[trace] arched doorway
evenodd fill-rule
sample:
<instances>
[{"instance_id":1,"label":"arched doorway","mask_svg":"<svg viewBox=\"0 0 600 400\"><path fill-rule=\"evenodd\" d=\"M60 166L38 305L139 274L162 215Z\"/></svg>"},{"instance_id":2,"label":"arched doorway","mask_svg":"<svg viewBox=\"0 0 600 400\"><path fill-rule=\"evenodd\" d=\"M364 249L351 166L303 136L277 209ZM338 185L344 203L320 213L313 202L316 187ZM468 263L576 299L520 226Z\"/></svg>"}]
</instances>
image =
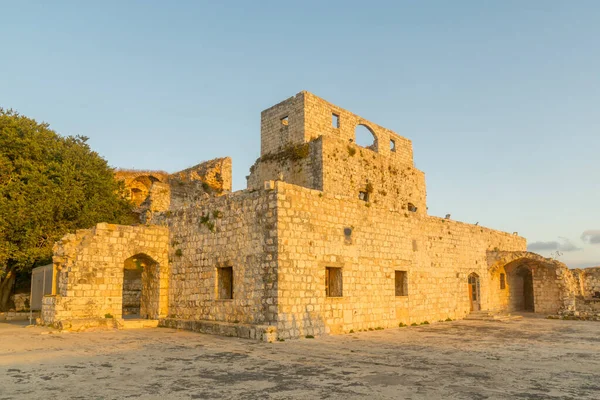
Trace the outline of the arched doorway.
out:
<instances>
[{"instance_id":1,"label":"arched doorway","mask_svg":"<svg viewBox=\"0 0 600 400\"><path fill-rule=\"evenodd\" d=\"M479 276L475 273L471 273L468 277L468 290L470 302L470 311L481 311L480 290L480 280Z\"/></svg>"},{"instance_id":2,"label":"arched doorway","mask_svg":"<svg viewBox=\"0 0 600 400\"><path fill-rule=\"evenodd\" d=\"M520 265L509 272L508 277L509 275L510 299L509 309L512 311L529 311L533 312L535 310L534 303L534 298L533 277L532 270L526 266Z\"/></svg>"},{"instance_id":3,"label":"arched doorway","mask_svg":"<svg viewBox=\"0 0 600 400\"><path fill-rule=\"evenodd\" d=\"M159 297L160 293L159 280L159 264L149 256L143 253L139 253L125 260L123 273L122 306L122 317L132 319L138 318L149 319L156 319L159 315Z\"/></svg>"}]
</instances>

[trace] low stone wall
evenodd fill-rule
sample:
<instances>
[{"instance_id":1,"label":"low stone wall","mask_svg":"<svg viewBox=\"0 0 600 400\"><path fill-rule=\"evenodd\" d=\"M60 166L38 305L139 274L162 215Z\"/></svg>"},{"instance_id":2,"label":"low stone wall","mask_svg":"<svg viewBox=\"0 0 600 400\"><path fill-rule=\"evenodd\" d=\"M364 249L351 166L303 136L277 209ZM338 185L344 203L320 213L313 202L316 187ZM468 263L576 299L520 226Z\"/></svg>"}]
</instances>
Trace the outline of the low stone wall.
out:
<instances>
[{"instance_id":1,"label":"low stone wall","mask_svg":"<svg viewBox=\"0 0 600 400\"><path fill-rule=\"evenodd\" d=\"M40 316L40 312L20 312L11 311L7 312L0 312L0 322L9 321L25 321L31 319L36 320Z\"/></svg>"},{"instance_id":2,"label":"low stone wall","mask_svg":"<svg viewBox=\"0 0 600 400\"><path fill-rule=\"evenodd\" d=\"M269 325L259 325L235 323L229 323L213 321L199 320L187 320L167 318L160 320L159 326L174 329L182 329L202 333L253 339L268 342L274 342L277 338L277 327Z\"/></svg>"}]
</instances>

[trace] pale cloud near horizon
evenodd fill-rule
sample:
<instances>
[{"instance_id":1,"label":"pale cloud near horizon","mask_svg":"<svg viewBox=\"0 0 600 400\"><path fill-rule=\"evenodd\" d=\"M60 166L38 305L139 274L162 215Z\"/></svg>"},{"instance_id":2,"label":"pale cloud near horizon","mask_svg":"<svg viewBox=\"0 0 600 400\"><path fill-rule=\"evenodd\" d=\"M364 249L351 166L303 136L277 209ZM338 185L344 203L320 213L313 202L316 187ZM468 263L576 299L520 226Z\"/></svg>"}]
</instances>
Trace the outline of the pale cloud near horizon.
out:
<instances>
[{"instance_id":1,"label":"pale cloud near horizon","mask_svg":"<svg viewBox=\"0 0 600 400\"><path fill-rule=\"evenodd\" d=\"M533 242L528 245L527 249L534 252L539 251L552 251L571 252L583 250L582 248L577 246L577 245L567 238L563 237L559 237L559 240L555 241L543 241Z\"/></svg>"},{"instance_id":2,"label":"pale cloud near horizon","mask_svg":"<svg viewBox=\"0 0 600 400\"><path fill-rule=\"evenodd\" d=\"M591 244L597 245L595 244L600 244L600 230L587 230L583 232L580 239L586 243Z\"/></svg>"}]
</instances>

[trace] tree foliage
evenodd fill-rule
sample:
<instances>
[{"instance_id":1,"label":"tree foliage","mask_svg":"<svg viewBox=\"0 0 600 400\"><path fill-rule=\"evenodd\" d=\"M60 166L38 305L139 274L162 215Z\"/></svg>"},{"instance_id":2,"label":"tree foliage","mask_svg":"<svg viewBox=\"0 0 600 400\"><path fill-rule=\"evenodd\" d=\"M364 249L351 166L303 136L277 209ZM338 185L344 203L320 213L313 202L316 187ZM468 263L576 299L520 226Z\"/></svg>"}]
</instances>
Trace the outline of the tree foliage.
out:
<instances>
[{"instance_id":1,"label":"tree foliage","mask_svg":"<svg viewBox=\"0 0 600 400\"><path fill-rule=\"evenodd\" d=\"M75 229L88 228L99 222L132 223L131 205L123 196L123 185L115 180L113 171L102 157L90 149L85 136L62 137L49 128L48 124L37 122L13 111L0 108L0 309L7 308L8 294L17 274L27 274L33 267L51 261L53 243Z\"/></svg>"}]
</instances>

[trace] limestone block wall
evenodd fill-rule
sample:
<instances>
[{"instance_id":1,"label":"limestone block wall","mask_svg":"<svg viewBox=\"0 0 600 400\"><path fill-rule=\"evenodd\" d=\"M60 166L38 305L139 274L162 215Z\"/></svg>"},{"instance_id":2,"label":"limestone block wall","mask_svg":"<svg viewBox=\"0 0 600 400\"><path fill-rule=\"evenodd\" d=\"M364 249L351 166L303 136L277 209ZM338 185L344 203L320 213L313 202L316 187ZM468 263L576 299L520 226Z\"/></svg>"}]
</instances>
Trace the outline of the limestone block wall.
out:
<instances>
[{"instance_id":1,"label":"limestone block wall","mask_svg":"<svg viewBox=\"0 0 600 400\"><path fill-rule=\"evenodd\" d=\"M68 235L55 244L53 262L57 269L58 290L55 296L46 296L43 300L42 318L45 323L52 323L64 320L91 318L104 318L107 313L117 318L122 316L124 274L125 262L129 259L142 257L154 261L149 266L154 270L146 272L153 276L152 282L144 289L149 292L146 307L148 318L157 318L167 315L168 302L168 228L154 226L125 226L100 223L93 228Z\"/></svg>"},{"instance_id":2,"label":"limestone block wall","mask_svg":"<svg viewBox=\"0 0 600 400\"><path fill-rule=\"evenodd\" d=\"M581 271L582 295L585 297L592 297L597 296L600 291L600 267L595 267L593 268L586 268Z\"/></svg>"},{"instance_id":3,"label":"limestone block wall","mask_svg":"<svg viewBox=\"0 0 600 400\"><path fill-rule=\"evenodd\" d=\"M399 135L391 130L378 125L329 102L309 92L303 92L296 96L302 95L304 99L304 141L309 141L322 135L338 139L345 143L356 142L356 126L361 125L368 127L376 139L375 147L378 154L395 159L395 162L409 165L413 165L413 153L412 142L408 139ZM332 117L333 113L337 116L338 125L334 126ZM394 140L394 152L389 143Z\"/></svg>"},{"instance_id":4,"label":"limestone block wall","mask_svg":"<svg viewBox=\"0 0 600 400\"><path fill-rule=\"evenodd\" d=\"M223 157L203 162L194 166L172 174L169 178L170 180L189 181L200 181L205 183L216 192L231 192L232 188L232 161L230 157Z\"/></svg>"},{"instance_id":5,"label":"limestone block wall","mask_svg":"<svg viewBox=\"0 0 600 400\"><path fill-rule=\"evenodd\" d=\"M261 156L277 153L289 146L301 144L305 142L304 129L304 91L261 112Z\"/></svg>"},{"instance_id":6,"label":"limestone block wall","mask_svg":"<svg viewBox=\"0 0 600 400\"><path fill-rule=\"evenodd\" d=\"M406 324L464 317L470 310L467 282L468 275L475 271L481 279L482 309L488 307L490 302L488 269L485 252L497 248L513 251L525 249L526 243L523 238L477 226L411 213L398 212L376 204L369 206L360 200L294 186L283 182L276 182L278 210L278 303L279 311L278 334L283 338L330 332L336 333L362 329L397 326L401 322ZM326 297L325 276L327 267L342 268L343 297ZM395 296L395 271L407 271L407 296Z\"/></svg>"},{"instance_id":7,"label":"limestone block wall","mask_svg":"<svg viewBox=\"0 0 600 400\"><path fill-rule=\"evenodd\" d=\"M247 178L247 185L248 189L261 189L264 185L264 181L280 180L300 186L321 190L323 187L323 141L321 137L308 143L304 143L286 148L277 153L270 153L265 156L261 156L250 169L250 174Z\"/></svg>"},{"instance_id":8,"label":"limestone block wall","mask_svg":"<svg viewBox=\"0 0 600 400\"><path fill-rule=\"evenodd\" d=\"M329 102L307 91L303 91L265 110L261 114L261 155L276 153L291 145L296 145L308 142L322 136L326 136L342 140L345 143L356 143L356 129L359 124L368 128L375 138L374 149L381 155L394 158L400 163L412 165L413 159L412 142L390 130L380 126Z\"/></svg>"},{"instance_id":9,"label":"limestone block wall","mask_svg":"<svg viewBox=\"0 0 600 400\"><path fill-rule=\"evenodd\" d=\"M174 212L169 222L171 233L169 255L171 262L171 272L169 302L169 318L188 320L203 320L250 324L267 324L277 319L277 262L276 195L262 189L255 191L242 191L201 201L190 207ZM232 289L232 298L221 295ZM233 286L227 286L232 277Z\"/></svg>"},{"instance_id":10,"label":"limestone block wall","mask_svg":"<svg viewBox=\"0 0 600 400\"><path fill-rule=\"evenodd\" d=\"M359 197L359 192L368 192L368 201L377 204L399 211L409 213L414 211L419 214L427 214L425 177L424 173L414 167L412 159L408 162L402 158L392 157L352 144L345 144L343 140L331 137L324 137L322 154L323 164L323 191L328 193L344 195L355 199Z\"/></svg>"}]
</instances>

